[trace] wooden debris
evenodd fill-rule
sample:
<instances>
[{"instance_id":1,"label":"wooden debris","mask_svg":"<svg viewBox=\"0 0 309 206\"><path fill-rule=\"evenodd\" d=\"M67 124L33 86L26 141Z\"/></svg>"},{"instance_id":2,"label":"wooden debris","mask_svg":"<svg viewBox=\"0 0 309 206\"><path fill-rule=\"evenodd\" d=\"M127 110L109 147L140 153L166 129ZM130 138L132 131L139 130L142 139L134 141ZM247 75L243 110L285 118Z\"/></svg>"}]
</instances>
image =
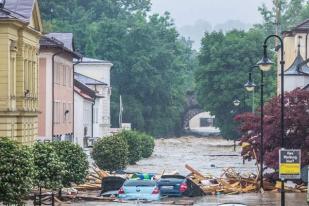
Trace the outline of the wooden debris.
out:
<instances>
[{"instance_id":1,"label":"wooden debris","mask_svg":"<svg viewBox=\"0 0 309 206\"><path fill-rule=\"evenodd\" d=\"M104 177L107 177L111 175L107 172L102 170L94 163L93 163L90 168L88 176L86 178L87 182L84 184L78 185L74 187L75 189L80 190L100 190L101 188L101 182Z\"/></svg>"},{"instance_id":2,"label":"wooden debris","mask_svg":"<svg viewBox=\"0 0 309 206\"><path fill-rule=\"evenodd\" d=\"M203 190L205 194L217 194L221 193L226 194L233 194L246 193L258 191L259 187L258 175L250 173L245 174L241 174L237 172L233 168L229 168L223 169L223 172L219 178L205 176L187 164L186 167L191 173L190 180L199 186ZM263 191L278 191L281 187L281 182L277 182L276 184L270 182L264 179L263 186L264 186ZM306 192L308 188L304 185L300 185L292 184L294 186L290 186L285 185L285 190L288 192L296 192L294 193L302 192Z\"/></svg>"}]
</instances>

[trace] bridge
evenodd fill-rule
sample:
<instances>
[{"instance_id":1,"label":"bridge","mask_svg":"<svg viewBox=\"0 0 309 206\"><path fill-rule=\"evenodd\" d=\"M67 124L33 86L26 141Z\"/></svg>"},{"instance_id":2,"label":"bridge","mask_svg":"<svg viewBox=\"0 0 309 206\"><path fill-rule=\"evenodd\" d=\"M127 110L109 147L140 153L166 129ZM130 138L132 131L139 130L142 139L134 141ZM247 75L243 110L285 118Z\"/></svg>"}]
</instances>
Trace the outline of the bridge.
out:
<instances>
[{"instance_id":1,"label":"bridge","mask_svg":"<svg viewBox=\"0 0 309 206\"><path fill-rule=\"evenodd\" d=\"M203 110L203 109L199 104L197 100L196 94L193 92L187 92L186 105L185 111L183 112L182 119L182 125L183 133L186 134L210 135L219 135L219 131L220 132L218 128L214 127L214 117L210 115L210 113Z\"/></svg>"}]
</instances>

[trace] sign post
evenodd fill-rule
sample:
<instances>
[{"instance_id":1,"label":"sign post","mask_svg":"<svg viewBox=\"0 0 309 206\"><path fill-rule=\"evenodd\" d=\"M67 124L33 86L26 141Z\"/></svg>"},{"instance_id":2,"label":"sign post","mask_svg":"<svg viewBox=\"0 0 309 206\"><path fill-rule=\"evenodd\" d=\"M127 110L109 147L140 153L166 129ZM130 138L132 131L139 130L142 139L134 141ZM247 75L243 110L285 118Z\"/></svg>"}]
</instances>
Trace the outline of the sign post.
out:
<instances>
[{"instance_id":1,"label":"sign post","mask_svg":"<svg viewBox=\"0 0 309 206\"><path fill-rule=\"evenodd\" d=\"M309 165L308 167L308 177L307 181L308 179L307 188L307 203L309 203Z\"/></svg>"},{"instance_id":2,"label":"sign post","mask_svg":"<svg viewBox=\"0 0 309 206\"><path fill-rule=\"evenodd\" d=\"M299 149L280 149L279 152L279 178L284 181L285 180L301 179L301 150Z\"/></svg>"}]
</instances>

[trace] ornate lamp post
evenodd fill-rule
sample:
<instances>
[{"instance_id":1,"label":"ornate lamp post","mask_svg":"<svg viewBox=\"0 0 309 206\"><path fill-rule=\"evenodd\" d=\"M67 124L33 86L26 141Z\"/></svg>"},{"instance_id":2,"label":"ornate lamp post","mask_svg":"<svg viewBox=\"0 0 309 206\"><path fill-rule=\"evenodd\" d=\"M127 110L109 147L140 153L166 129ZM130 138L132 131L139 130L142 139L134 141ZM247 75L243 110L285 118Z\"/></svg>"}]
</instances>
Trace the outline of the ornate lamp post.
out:
<instances>
[{"instance_id":1,"label":"ornate lamp post","mask_svg":"<svg viewBox=\"0 0 309 206\"><path fill-rule=\"evenodd\" d=\"M263 150L264 142L264 72L269 70L272 67L269 67L269 69L265 67L266 68L261 69L260 72L261 76L260 89L260 111L261 109L260 116L260 120L261 118L260 125L261 134L260 147L260 188L263 188L263 173L264 167L263 169L264 155L264 148ZM248 82L244 85L248 92L249 91L254 91L255 85L252 80L251 73L250 71L249 76L249 78ZM258 64L253 66L249 68L251 69L256 68L259 68Z\"/></svg>"},{"instance_id":2,"label":"ornate lamp post","mask_svg":"<svg viewBox=\"0 0 309 206\"><path fill-rule=\"evenodd\" d=\"M270 38L276 38L280 41L281 57L280 61L281 69L281 148L285 148L284 137L285 132L284 123L284 63L285 65L284 56L284 46L283 41L280 36L276 35L270 35L265 39L263 47L264 49L264 54L263 58L256 64L260 67L261 71L268 71L270 70L273 63L268 57L267 54L267 43ZM282 178L281 183L281 205L284 206L285 204L285 196L284 185L284 181Z\"/></svg>"}]
</instances>

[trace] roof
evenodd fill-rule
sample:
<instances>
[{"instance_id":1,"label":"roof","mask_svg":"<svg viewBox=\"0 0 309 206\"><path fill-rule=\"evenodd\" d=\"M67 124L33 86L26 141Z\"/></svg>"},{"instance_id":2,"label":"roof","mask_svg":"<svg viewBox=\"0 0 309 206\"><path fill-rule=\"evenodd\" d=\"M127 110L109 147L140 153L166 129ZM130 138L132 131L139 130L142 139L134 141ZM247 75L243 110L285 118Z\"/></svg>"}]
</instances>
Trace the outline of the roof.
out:
<instances>
[{"instance_id":1,"label":"roof","mask_svg":"<svg viewBox=\"0 0 309 206\"><path fill-rule=\"evenodd\" d=\"M0 10L0 18L18 19L24 22L30 22L31 19L34 6L35 0L6 0L6 2L3 10Z\"/></svg>"},{"instance_id":2,"label":"roof","mask_svg":"<svg viewBox=\"0 0 309 206\"><path fill-rule=\"evenodd\" d=\"M309 68L306 63L304 65L300 67L301 64L304 63L304 59L302 57L300 53L300 45L298 45L298 50L297 55L294 61L290 67L284 72L284 75L309 75Z\"/></svg>"},{"instance_id":3,"label":"roof","mask_svg":"<svg viewBox=\"0 0 309 206\"><path fill-rule=\"evenodd\" d=\"M74 48L73 37L73 33L48 33L46 36L50 38L54 38L62 42L63 42L64 46L69 49L73 51L75 50Z\"/></svg>"},{"instance_id":4,"label":"roof","mask_svg":"<svg viewBox=\"0 0 309 206\"><path fill-rule=\"evenodd\" d=\"M82 64L84 63L87 64L108 64L112 65L112 63L110 61L97 59L87 57L83 57L82 59L83 60L79 62ZM78 61L76 60L75 60L76 62Z\"/></svg>"},{"instance_id":5,"label":"roof","mask_svg":"<svg viewBox=\"0 0 309 206\"><path fill-rule=\"evenodd\" d=\"M309 19L306 19L306 20L302 22L293 28L292 30L303 31L308 31L309 29Z\"/></svg>"},{"instance_id":6,"label":"roof","mask_svg":"<svg viewBox=\"0 0 309 206\"><path fill-rule=\"evenodd\" d=\"M50 48L50 47L62 49L67 52L71 54L74 58L76 58L80 59L82 56L82 55L67 47L64 42L63 42L59 39L53 37L49 35L44 35L40 40L40 45L41 47L45 47Z\"/></svg>"},{"instance_id":7,"label":"roof","mask_svg":"<svg viewBox=\"0 0 309 206\"><path fill-rule=\"evenodd\" d=\"M86 85L107 85L107 84L101 81L99 81L90 77L75 72L74 75L74 79L75 79L80 82Z\"/></svg>"},{"instance_id":8,"label":"roof","mask_svg":"<svg viewBox=\"0 0 309 206\"><path fill-rule=\"evenodd\" d=\"M81 82L75 79L74 80L74 91L79 94L79 95L85 99L89 100L90 101L94 101L96 97L96 95L95 91L94 91L90 88L85 85Z\"/></svg>"}]
</instances>

